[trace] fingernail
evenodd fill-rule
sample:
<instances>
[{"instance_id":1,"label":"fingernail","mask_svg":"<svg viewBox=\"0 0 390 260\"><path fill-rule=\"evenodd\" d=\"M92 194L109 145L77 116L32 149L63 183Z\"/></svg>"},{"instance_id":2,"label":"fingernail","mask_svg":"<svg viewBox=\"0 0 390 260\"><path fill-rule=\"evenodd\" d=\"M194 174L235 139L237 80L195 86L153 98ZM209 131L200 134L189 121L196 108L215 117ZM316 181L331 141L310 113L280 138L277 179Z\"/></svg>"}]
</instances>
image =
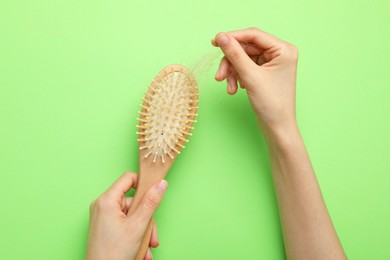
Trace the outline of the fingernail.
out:
<instances>
[{"instance_id":1,"label":"fingernail","mask_svg":"<svg viewBox=\"0 0 390 260\"><path fill-rule=\"evenodd\" d=\"M230 95L230 93L232 89L232 87L230 83L230 79L228 76L226 79L227 87L227 91Z\"/></svg>"},{"instance_id":2,"label":"fingernail","mask_svg":"<svg viewBox=\"0 0 390 260\"><path fill-rule=\"evenodd\" d=\"M229 86L228 88L228 92L231 96L233 94L234 90L232 86Z\"/></svg>"},{"instance_id":3,"label":"fingernail","mask_svg":"<svg viewBox=\"0 0 390 260\"><path fill-rule=\"evenodd\" d=\"M164 193L167 188L168 184L166 180L162 179L164 180L162 180L158 183L155 186L156 190L161 193Z\"/></svg>"},{"instance_id":4,"label":"fingernail","mask_svg":"<svg viewBox=\"0 0 390 260\"><path fill-rule=\"evenodd\" d=\"M227 44L229 40L227 36L226 37L226 33L225 35L224 33L220 35L217 40L218 41L218 45L221 46L225 45Z\"/></svg>"},{"instance_id":5,"label":"fingernail","mask_svg":"<svg viewBox=\"0 0 390 260\"><path fill-rule=\"evenodd\" d=\"M233 86L230 82L230 78L227 79L228 89L228 94L232 95L234 91L234 87Z\"/></svg>"},{"instance_id":6,"label":"fingernail","mask_svg":"<svg viewBox=\"0 0 390 260\"><path fill-rule=\"evenodd\" d=\"M220 74L220 70L218 70L215 76L215 79L218 79Z\"/></svg>"}]
</instances>

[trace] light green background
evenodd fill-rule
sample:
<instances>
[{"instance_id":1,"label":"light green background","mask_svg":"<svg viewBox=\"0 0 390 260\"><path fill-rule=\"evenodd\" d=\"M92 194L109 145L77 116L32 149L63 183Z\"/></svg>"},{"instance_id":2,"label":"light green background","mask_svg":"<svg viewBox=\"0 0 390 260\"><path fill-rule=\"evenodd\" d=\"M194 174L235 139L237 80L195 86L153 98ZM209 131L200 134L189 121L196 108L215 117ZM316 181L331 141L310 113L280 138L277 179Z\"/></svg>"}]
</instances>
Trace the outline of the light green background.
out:
<instances>
[{"instance_id":1,"label":"light green background","mask_svg":"<svg viewBox=\"0 0 390 260\"><path fill-rule=\"evenodd\" d=\"M256 26L297 45L300 50L297 102L298 120L329 210L343 245L350 259L390 259L390 173L389 169L390 97L390 3L384 0L272 1L140 1L122 0L106 1L0 0L0 11L0 259L83 259L85 251L89 203L101 193L126 169L138 171L138 155L135 131L137 105L151 79L166 65L177 62L199 70L200 102L199 121L191 141L168 174L169 188L164 201L156 214L161 245L154 253L155 259L285 259L285 254L265 143L255 124L254 116L243 90L234 98L225 94L224 85L213 80L218 55L209 42L217 32Z\"/></svg>"}]
</instances>

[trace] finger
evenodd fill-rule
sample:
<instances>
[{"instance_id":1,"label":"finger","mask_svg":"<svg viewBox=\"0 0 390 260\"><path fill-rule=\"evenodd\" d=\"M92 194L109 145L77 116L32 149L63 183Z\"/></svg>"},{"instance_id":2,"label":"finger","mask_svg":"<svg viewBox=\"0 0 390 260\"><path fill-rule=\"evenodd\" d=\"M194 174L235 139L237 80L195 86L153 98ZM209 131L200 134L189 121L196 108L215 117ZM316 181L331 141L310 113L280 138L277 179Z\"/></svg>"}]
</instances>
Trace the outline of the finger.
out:
<instances>
[{"instance_id":1,"label":"finger","mask_svg":"<svg viewBox=\"0 0 390 260\"><path fill-rule=\"evenodd\" d=\"M257 46L251 43L247 42L241 42L238 40L240 44L248 55L260 55L262 54L264 50L263 49L259 49ZM212 45L215 47L219 47L215 38L211 40Z\"/></svg>"},{"instance_id":2,"label":"finger","mask_svg":"<svg viewBox=\"0 0 390 260\"><path fill-rule=\"evenodd\" d=\"M137 184L137 174L127 171L129 172L126 172L114 182L111 186L106 192L106 193L116 195L114 196L120 195L122 196L128 192L131 188L135 188Z\"/></svg>"},{"instance_id":3,"label":"finger","mask_svg":"<svg viewBox=\"0 0 390 260\"><path fill-rule=\"evenodd\" d=\"M161 180L160 182L152 186L145 194L137 208L134 212L129 219L130 221L139 224L139 229L144 233L150 220L158 206L161 202L168 185L168 184L165 180Z\"/></svg>"},{"instance_id":4,"label":"finger","mask_svg":"<svg viewBox=\"0 0 390 260\"><path fill-rule=\"evenodd\" d=\"M133 198L131 197L123 197L122 200L121 208L124 213L127 214L127 213L130 208Z\"/></svg>"},{"instance_id":5,"label":"finger","mask_svg":"<svg viewBox=\"0 0 390 260\"><path fill-rule=\"evenodd\" d=\"M152 255L151 250L149 247L148 250L145 256L144 260L152 260L153 259Z\"/></svg>"},{"instance_id":6,"label":"finger","mask_svg":"<svg viewBox=\"0 0 390 260\"><path fill-rule=\"evenodd\" d=\"M283 43L283 41L270 34L267 33L259 29L255 28L249 28L247 29L228 32L228 34L236 39L237 41L242 42L252 43L259 47L263 48L264 49L269 49L275 46L279 45Z\"/></svg>"},{"instance_id":7,"label":"finger","mask_svg":"<svg viewBox=\"0 0 390 260\"><path fill-rule=\"evenodd\" d=\"M155 221L153 221L153 225L152 230L150 242L150 247L155 248L159 246L158 233L157 226Z\"/></svg>"},{"instance_id":8,"label":"finger","mask_svg":"<svg viewBox=\"0 0 390 260\"><path fill-rule=\"evenodd\" d=\"M237 91L238 87L237 80L237 73L232 73L227 79L227 91L230 95L234 95Z\"/></svg>"},{"instance_id":9,"label":"finger","mask_svg":"<svg viewBox=\"0 0 390 260\"><path fill-rule=\"evenodd\" d=\"M226 57L223 57L221 60L218 71L217 72L215 78L218 81L222 81L227 77L232 65Z\"/></svg>"},{"instance_id":10,"label":"finger","mask_svg":"<svg viewBox=\"0 0 390 260\"><path fill-rule=\"evenodd\" d=\"M263 55L259 55L261 56L255 57L255 63L259 64L260 66L272 60L272 56L268 59Z\"/></svg>"},{"instance_id":11,"label":"finger","mask_svg":"<svg viewBox=\"0 0 390 260\"><path fill-rule=\"evenodd\" d=\"M218 46L216 42L215 38L211 40L211 44L215 47L219 47Z\"/></svg>"},{"instance_id":12,"label":"finger","mask_svg":"<svg viewBox=\"0 0 390 260\"><path fill-rule=\"evenodd\" d=\"M226 33L219 33L216 37L216 42L223 52L225 56L230 62L238 73L241 74L251 70L251 67L255 66L255 65L238 42L238 41L228 34Z\"/></svg>"},{"instance_id":13,"label":"finger","mask_svg":"<svg viewBox=\"0 0 390 260\"><path fill-rule=\"evenodd\" d=\"M240 41L240 44L244 50L247 54L247 55L252 56L257 56L263 54L264 50L264 49L258 47L251 43L241 43Z\"/></svg>"},{"instance_id":14,"label":"finger","mask_svg":"<svg viewBox=\"0 0 390 260\"><path fill-rule=\"evenodd\" d=\"M240 88L245 89L245 87L240 79L239 74L237 77L237 81L240 87Z\"/></svg>"}]
</instances>

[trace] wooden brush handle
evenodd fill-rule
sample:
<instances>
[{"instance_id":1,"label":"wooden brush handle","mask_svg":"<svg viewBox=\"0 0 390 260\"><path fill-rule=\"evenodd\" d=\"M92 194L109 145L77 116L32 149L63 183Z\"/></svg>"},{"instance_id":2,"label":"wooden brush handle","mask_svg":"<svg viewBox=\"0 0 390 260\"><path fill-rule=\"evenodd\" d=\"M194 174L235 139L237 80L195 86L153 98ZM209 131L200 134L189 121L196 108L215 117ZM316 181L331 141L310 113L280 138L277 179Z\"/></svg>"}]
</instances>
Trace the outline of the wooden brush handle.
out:
<instances>
[{"instance_id":1,"label":"wooden brush handle","mask_svg":"<svg viewBox=\"0 0 390 260\"><path fill-rule=\"evenodd\" d=\"M160 182L164 178L169 166L168 164L160 165L155 163L151 163L151 164L147 161L141 161L140 173L138 177L138 181L135 195L128 213L132 214L138 208L148 190L154 185ZM146 221L149 222L135 259L138 260L143 260L148 250L154 221L152 216L151 219Z\"/></svg>"},{"instance_id":2,"label":"wooden brush handle","mask_svg":"<svg viewBox=\"0 0 390 260\"><path fill-rule=\"evenodd\" d=\"M153 216L149 222L149 223L143 238L137 254L135 258L135 260L143 260L146 254L149 247L150 240L153 226L154 222L154 220Z\"/></svg>"},{"instance_id":3,"label":"wooden brush handle","mask_svg":"<svg viewBox=\"0 0 390 260\"><path fill-rule=\"evenodd\" d=\"M152 186L158 183L163 179L164 179L170 167L174 161L174 159L167 158L165 163L159 162L154 163L150 158L145 158L146 151L140 151L140 172L138 177L138 181L135 195L128 213L132 214L136 210L147 192ZM147 252L149 246L153 224L153 216L149 221L148 226L146 230L139 249L137 254L135 260L143 260Z\"/></svg>"},{"instance_id":4,"label":"wooden brush handle","mask_svg":"<svg viewBox=\"0 0 390 260\"><path fill-rule=\"evenodd\" d=\"M148 190L154 183L149 180L151 179L143 178L140 174L138 181L137 189L133 200L130 207L129 212L131 214L137 209L139 205L142 201L145 195ZM140 245L138 252L135 258L135 260L143 260L145 256L149 246L151 235L154 219L153 221L153 217L149 220L149 222L143 238Z\"/></svg>"},{"instance_id":5,"label":"wooden brush handle","mask_svg":"<svg viewBox=\"0 0 390 260\"><path fill-rule=\"evenodd\" d=\"M149 222L137 253L135 260L143 260L146 254L149 247L150 240L154 221L153 216L149 221ZM136 193L132 202L131 206L129 210L130 214L132 214L138 207L141 202L147 191L147 190L154 184L141 182L141 176L139 176L139 181Z\"/></svg>"}]
</instances>

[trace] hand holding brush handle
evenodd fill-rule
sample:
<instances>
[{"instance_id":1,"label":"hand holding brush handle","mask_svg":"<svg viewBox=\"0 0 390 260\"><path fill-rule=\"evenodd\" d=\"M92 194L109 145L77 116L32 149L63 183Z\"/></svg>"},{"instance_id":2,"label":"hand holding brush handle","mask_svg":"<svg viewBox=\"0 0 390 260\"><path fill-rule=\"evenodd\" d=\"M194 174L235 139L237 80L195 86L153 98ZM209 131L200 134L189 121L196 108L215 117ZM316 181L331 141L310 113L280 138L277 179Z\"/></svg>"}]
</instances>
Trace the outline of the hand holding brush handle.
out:
<instances>
[{"instance_id":1,"label":"hand holding brush handle","mask_svg":"<svg viewBox=\"0 0 390 260\"><path fill-rule=\"evenodd\" d=\"M163 180L150 188L143 197L136 210L132 212L129 211L133 203L133 198L124 195L131 189L137 187L138 179L138 175L131 172L126 172L116 181L111 186L111 187L90 204L90 224L88 237L86 259L89 260L107 260L109 259L122 260L134 259L139 248L151 218L163 197L167 187L167 182ZM156 248L159 244L156 225L153 225L152 232L149 243L149 247ZM145 260L152 260L152 255L150 249L146 252Z\"/></svg>"}]
</instances>

